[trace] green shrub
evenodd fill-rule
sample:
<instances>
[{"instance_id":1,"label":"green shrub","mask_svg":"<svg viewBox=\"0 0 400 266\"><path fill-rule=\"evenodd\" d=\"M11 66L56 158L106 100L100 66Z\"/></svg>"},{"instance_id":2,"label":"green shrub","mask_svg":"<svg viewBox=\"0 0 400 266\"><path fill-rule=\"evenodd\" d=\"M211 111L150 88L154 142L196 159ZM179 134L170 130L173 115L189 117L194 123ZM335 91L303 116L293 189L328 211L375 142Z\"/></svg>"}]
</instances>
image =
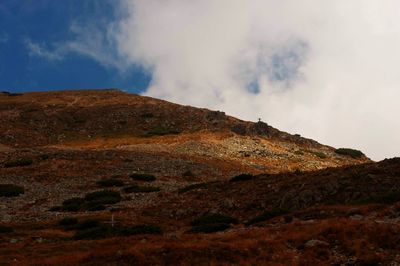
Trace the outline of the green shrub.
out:
<instances>
[{"instance_id":1,"label":"green shrub","mask_svg":"<svg viewBox=\"0 0 400 266\"><path fill-rule=\"evenodd\" d=\"M153 118L154 116L154 114L149 112L148 112L141 114L141 117L144 118Z\"/></svg>"},{"instance_id":2,"label":"green shrub","mask_svg":"<svg viewBox=\"0 0 400 266\"><path fill-rule=\"evenodd\" d=\"M221 214L216 213L214 214L207 214L196 219L190 224L193 226L198 226L210 224L219 224L223 223L228 224L237 224L238 222L239 221L235 218Z\"/></svg>"},{"instance_id":3,"label":"green shrub","mask_svg":"<svg viewBox=\"0 0 400 266\"><path fill-rule=\"evenodd\" d=\"M328 157L325 153L321 152L313 152L314 155L322 159L324 159Z\"/></svg>"},{"instance_id":4,"label":"green shrub","mask_svg":"<svg viewBox=\"0 0 400 266\"><path fill-rule=\"evenodd\" d=\"M54 212L63 211L63 210L62 206L54 206L50 208L49 211Z\"/></svg>"},{"instance_id":5,"label":"green shrub","mask_svg":"<svg viewBox=\"0 0 400 266\"><path fill-rule=\"evenodd\" d=\"M161 228L155 225L145 224L141 224L143 225L138 225L130 227L121 227L117 229L118 233L118 235L127 236L131 235L144 234L161 234L162 232Z\"/></svg>"},{"instance_id":6,"label":"green shrub","mask_svg":"<svg viewBox=\"0 0 400 266\"><path fill-rule=\"evenodd\" d=\"M80 205L84 203L86 201L83 198L75 197L74 198L68 199L64 201L63 201L62 205L64 206L73 205Z\"/></svg>"},{"instance_id":7,"label":"green shrub","mask_svg":"<svg viewBox=\"0 0 400 266\"><path fill-rule=\"evenodd\" d=\"M86 194L84 199L92 204L96 203L97 204L113 204L117 203L121 200L121 196L119 192L112 191L108 190L101 190L103 191L98 191Z\"/></svg>"},{"instance_id":8,"label":"green shrub","mask_svg":"<svg viewBox=\"0 0 400 266\"><path fill-rule=\"evenodd\" d=\"M12 160L5 163L4 166L8 168L13 167L19 167L28 166L32 164L33 162L33 160L28 158L19 158L21 159Z\"/></svg>"},{"instance_id":9,"label":"green shrub","mask_svg":"<svg viewBox=\"0 0 400 266\"><path fill-rule=\"evenodd\" d=\"M194 177L195 176L192 171L188 170L182 173L182 177L188 177L186 178L190 177Z\"/></svg>"},{"instance_id":10,"label":"green shrub","mask_svg":"<svg viewBox=\"0 0 400 266\"><path fill-rule=\"evenodd\" d=\"M242 124L237 124L231 127L231 131L239 135L243 135L243 136L247 134L247 126Z\"/></svg>"},{"instance_id":11,"label":"green shrub","mask_svg":"<svg viewBox=\"0 0 400 266\"><path fill-rule=\"evenodd\" d=\"M39 158L42 160L48 160L50 156L47 154L42 154L38 156L40 157Z\"/></svg>"},{"instance_id":12,"label":"green shrub","mask_svg":"<svg viewBox=\"0 0 400 266\"><path fill-rule=\"evenodd\" d=\"M24 189L23 187L11 184L0 184L0 197L14 197L19 196L19 195L24 193Z\"/></svg>"},{"instance_id":13,"label":"green shrub","mask_svg":"<svg viewBox=\"0 0 400 266\"><path fill-rule=\"evenodd\" d=\"M22 93L7 93L8 96L13 96L11 97L17 96L21 96L24 94Z\"/></svg>"},{"instance_id":14,"label":"green shrub","mask_svg":"<svg viewBox=\"0 0 400 266\"><path fill-rule=\"evenodd\" d=\"M101 225L102 226L93 227L79 230L75 233L73 238L76 240L89 239L91 240L100 239L113 236L112 235L112 228L107 226Z\"/></svg>"},{"instance_id":15,"label":"green shrub","mask_svg":"<svg viewBox=\"0 0 400 266\"><path fill-rule=\"evenodd\" d=\"M149 136L161 136L171 134L178 134L181 133L177 130L169 128L163 127L165 126L157 125L148 131L146 135Z\"/></svg>"},{"instance_id":16,"label":"green shrub","mask_svg":"<svg viewBox=\"0 0 400 266\"><path fill-rule=\"evenodd\" d=\"M288 213L288 210L281 209L277 208L279 209L274 209L270 211L266 211L262 213L262 214L251 219L245 224L247 225L251 225L260 222L268 220L278 216L280 216Z\"/></svg>"},{"instance_id":17,"label":"green shrub","mask_svg":"<svg viewBox=\"0 0 400 266\"><path fill-rule=\"evenodd\" d=\"M241 174L239 175L238 175L230 179L230 182L232 182L245 181L253 179L255 176L251 174Z\"/></svg>"},{"instance_id":18,"label":"green shrub","mask_svg":"<svg viewBox=\"0 0 400 266\"><path fill-rule=\"evenodd\" d=\"M383 204L392 204L400 201L400 192L390 192L388 193L384 193L369 197L353 202L356 204L370 204L374 203Z\"/></svg>"},{"instance_id":19,"label":"green shrub","mask_svg":"<svg viewBox=\"0 0 400 266\"><path fill-rule=\"evenodd\" d=\"M283 217L284 218L284 222L287 223L291 223L293 221L293 217L288 215Z\"/></svg>"},{"instance_id":20,"label":"green shrub","mask_svg":"<svg viewBox=\"0 0 400 266\"><path fill-rule=\"evenodd\" d=\"M61 210L65 211L76 212L82 209L83 204L85 203L85 200L81 198L76 197L74 198L68 199L63 202L61 208Z\"/></svg>"},{"instance_id":21,"label":"green shrub","mask_svg":"<svg viewBox=\"0 0 400 266\"><path fill-rule=\"evenodd\" d=\"M98 181L97 182L98 185L102 187L120 187L124 185L124 182L121 180L115 178L111 178L109 179L105 179Z\"/></svg>"},{"instance_id":22,"label":"green shrub","mask_svg":"<svg viewBox=\"0 0 400 266\"><path fill-rule=\"evenodd\" d=\"M106 206L102 204L96 204L98 203L92 204L89 203L85 209L88 211L98 211L105 210L106 208Z\"/></svg>"},{"instance_id":23,"label":"green shrub","mask_svg":"<svg viewBox=\"0 0 400 266\"><path fill-rule=\"evenodd\" d=\"M100 221L92 219L87 219L89 220L85 220L78 224L76 227L78 230L83 230L98 227L101 225Z\"/></svg>"},{"instance_id":24,"label":"green shrub","mask_svg":"<svg viewBox=\"0 0 400 266\"><path fill-rule=\"evenodd\" d=\"M160 188L156 187L146 186L144 186L133 185L125 188L124 187L124 192L129 193L145 193L156 192L160 191Z\"/></svg>"},{"instance_id":25,"label":"green shrub","mask_svg":"<svg viewBox=\"0 0 400 266\"><path fill-rule=\"evenodd\" d=\"M192 184L184 187L178 190L178 193L183 193L193 190L198 189L207 188L208 184L209 183L195 183L197 184Z\"/></svg>"},{"instance_id":26,"label":"green shrub","mask_svg":"<svg viewBox=\"0 0 400 266\"><path fill-rule=\"evenodd\" d=\"M103 210L107 207L103 206L106 204L113 204L117 203L121 200L121 196L119 192L112 191L106 190L101 190L103 191L98 191L86 194L84 198L79 198L77 197L66 200L62 203L62 206L56 206L51 208L50 211L64 211L75 212L84 210L91 211L96 211Z\"/></svg>"},{"instance_id":27,"label":"green shrub","mask_svg":"<svg viewBox=\"0 0 400 266\"><path fill-rule=\"evenodd\" d=\"M231 225L224 223L215 223L211 224L206 224L202 225L194 226L191 228L190 232L197 233L211 233L221 231L223 231L231 227L229 226Z\"/></svg>"},{"instance_id":28,"label":"green shrub","mask_svg":"<svg viewBox=\"0 0 400 266\"><path fill-rule=\"evenodd\" d=\"M294 173L298 175L302 173L302 170L298 168L297 167L294 171Z\"/></svg>"},{"instance_id":29,"label":"green shrub","mask_svg":"<svg viewBox=\"0 0 400 266\"><path fill-rule=\"evenodd\" d=\"M86 123L87 121L85 118L81 117L74 117L74 122L80 124Z\"/></svg>"},{"instance_id":30,"label":"green shrub","mask_svg":"<svg viewBox=\"0 0 400 266\"><path fill-rule=\"evenodd\" d=\"M0 234L3 233L10 233L14 232L14 229L11 227L3 225L0 225Z\"/></svg>"},{"instance_id":31,"label":"green shrub","mask_svg":"<svg viewBox=\"0 0 400 266\"><path fill-rule=\"evenodd\" d=\"M58 224L61 226L69 226L76 225L78 223L78 219L74 217L66 217L62 219L61 219Z\"/></svg>"},{"instance_id":32,"label":"green shrub","mask_svg":"<svg viewBox=\"0 0 400 266\"><path fill-rule=\"evenodd\" d=\"M73 238L77 240L84 239L100 239L108 237L117 236L126 236L142 234L161 234L162 232L161 228L157 226L144 224L142 225L138 225L130 227L122 226L115 226L113 227L109 225L102 224L97 221L95 223L91 222L85 226L78 226L77 229L78 229Z\"/></svg>"},{"instance_id":33,"label":"green shrub","mask_svg":"<svg viewBox=\"0 0 400 266\"><path fill-rule=\"evenodd\" d=\"M148 133L150 135L164 135L169 134L170 130L162 126L156 126L152 128Z\"/></svg>"},{"instance_id":34,"label":"green shrub","mask_svg":"<svg viewBox=\"0 0 400 266\"><path fill-rule=\"evenodd\" d=\"M361 152L361 151L353 149L345 148L338 148L340 149L336 149L335 152L336 153L340 155L351 156L349 157L355 158L359 158L365 155Z\"/></svg>"},{"instance_id":35,"label":"green shrub","mask_svg":"<svg viewBox=\"0 0 400 266\"><path fill-rule=\"evenodd\" d=\"M130 175L131 178L135 180L141 181L145 181L149 182L157 180L155 179L157 178L153 175L140 173L134 173Z\"/></svg>"},{"instance_id":36,"label":"green shrub","mask_svg":"<svg viewBox=\"0 0 400 266\"><path fill-rule=\"evenodd\" d=\"M6 91L1 91L0 94L4 94L6 96L21 96L24 94L22 93L13 93Z\"/></svg>"}]
</instances>

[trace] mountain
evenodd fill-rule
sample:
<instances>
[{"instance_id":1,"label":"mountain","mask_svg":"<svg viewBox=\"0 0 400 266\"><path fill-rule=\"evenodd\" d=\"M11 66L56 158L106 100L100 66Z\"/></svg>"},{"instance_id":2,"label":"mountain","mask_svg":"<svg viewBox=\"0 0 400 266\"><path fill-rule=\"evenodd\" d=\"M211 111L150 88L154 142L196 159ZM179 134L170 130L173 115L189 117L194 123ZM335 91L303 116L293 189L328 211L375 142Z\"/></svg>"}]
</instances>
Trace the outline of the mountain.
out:
<instances>
[{"instance_id":1,"label":"mountain","mask_svg":"<svg viewBox=\"0 0 400 266\"><path fill-rule=\"evenodd\" d=\"M312 140L280 131L261 121L255 123L239 120L222 112L179 105L157 99L110 90L83 90L16 94L3 92L0 96L0 262L44 265L55 264L125 265L168 264L269 264L278 265L298 264L307 265L334 264L355 265L400 263L399 216L399 195L400 159L391 159L376 163L357 150L332 148Z\"/></svg>"},{"instance_id":2,"label":"mountain","mask_svg":"<svg viewBox=\"0 0 400 266\"><path fill-rule=\"evenodd\" d=\"M233 163L250 171L275 172L302 170L312 170L358 163L369 161L365 156L355 159L335 153L335 149L318 143L313 140L282 132L262 122L255 123L243 121L226 115L222 112L179 105L156 99L126 93L116 90L93 90L91 91L72 91L27 93L22 95L5 93L0 94L0 125L2 149L28 148L37 149L75 149L88 148L92 150L117 149L118 151L139 150L170 153L205 159L219 159L227 163Z\"/></svg>"}]
</instances>

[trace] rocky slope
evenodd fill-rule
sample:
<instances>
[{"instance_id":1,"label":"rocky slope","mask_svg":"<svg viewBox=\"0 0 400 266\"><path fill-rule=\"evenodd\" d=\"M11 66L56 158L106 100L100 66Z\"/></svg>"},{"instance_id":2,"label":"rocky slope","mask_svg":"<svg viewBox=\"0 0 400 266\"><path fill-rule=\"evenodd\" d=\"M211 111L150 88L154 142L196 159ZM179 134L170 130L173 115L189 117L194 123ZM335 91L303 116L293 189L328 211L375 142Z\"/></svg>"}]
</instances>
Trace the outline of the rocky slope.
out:
<instances>
[{"instance_id":1,"label":"rocky slope","mask_svg":"<svg viewBox=\"0 0 400 266\"><path fill-rule=\"evenodd\" d=\"M113 265L178 264L214 265L225 264L320 265L362 265L378 263L393 265L400 263L399 250L399 193L400 161L395 159L374 163L363 155L343 152L303 137L282 132L262 122L255 123L238 120L221 112L178 105L155 99L124 93L117 90L91 90L16 94L0 93L0 208L0 261L6 264L104 264Z\"/></svg>"}]
</instances>

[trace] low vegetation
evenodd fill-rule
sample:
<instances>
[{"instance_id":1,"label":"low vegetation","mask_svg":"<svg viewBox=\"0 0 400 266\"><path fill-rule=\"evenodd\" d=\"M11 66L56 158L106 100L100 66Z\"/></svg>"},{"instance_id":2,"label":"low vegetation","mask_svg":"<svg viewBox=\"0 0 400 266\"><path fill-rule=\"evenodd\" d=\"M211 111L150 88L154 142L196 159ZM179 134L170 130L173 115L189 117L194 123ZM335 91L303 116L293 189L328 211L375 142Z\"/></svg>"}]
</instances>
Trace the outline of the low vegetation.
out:
<instances>
[{"instance_id":1,"label":"low vegetation","mask_svg":"<svg viewBox=\"0 0 400 266\"><path fill-rule=\"evenodd\" d=\"M150 112L146 112L142 114L139 116L146 119L150 118L153 118L154 116L154 114Z\"/></svg>"},{"instance_id":2,"label":"low vegetation","mask_svg":"<svg viewBox=\"0 0 400 266\"><path fill-rule=\"evenodd\" d=\"M201 225L210 224L224 223L229 224L237 224L238 222L239 221L235 218L226 215L215 213L211 213L213 214L207 214L200 217L192 221L191 225L193 226L197 226Z\"/></svg>"},{"instance_id":3,"label":"low vegetation","mask_svg":"<svg viewBox=\"0 0 400 266\"><path fill-rule=\"evenodd\" d=\"M328 157L325 153L316 151L317 152L313 152L314 155L322 159L324 159Z\"/></svg>"},{"instance_id":4,"label":"low vegetation","mask_svg":"<svg viewBox=\"0 0 400 266\"><path fill-rule=\"evenodd\" d=\"M86 220L85 220L76 225L76 229L79 230L84 230L93 228L98 227L101 225L100 221L93 219L88 219Z\"/></svg>"},{"instance_id":5,"label":"low vegetation","mask_svg":"<svg viewBox=\"0 0 400 266\"><path fill-rule=\"evenodd\" d=\"M245 173L244 174L240 174L230 179L230 182L247 181L255 178L255 176L251 174Z\"/></svg>"},{"instance_id":6,"label":"low vegetation","mask_svg":"<svg viewBox=\"0 0 400 266\"><path fill-rule=\"evenodd\" d=\"M162 232L161 228L155 225L146 224L131 226L124 226L120 225L114 226L107 224L102 223L96 220L87 220L76 226L77 230L73 238L76 240L88 239L89 240L101 239L109 237L120 236L128 236L142 234L161 234Z\"/></svg>"},{"instance_id":7,"label":"low vegetation","mask_svg":"<svg viewBox=\"0 0 400 266\"><path fill-rule=\"evenodd\" d=\"M21 158L19 159L7 161L4 165L6 168L15 167L22 167L31 165L33 162L33 160L29 158Z\"/></svg>"},{"instance_id":8,"label":"low vegetation","mask_svg":"<svg viewBox=\"0 0 400 266\"><path fill-rule=\"evenodd\" d=\"M154 127L147 132L146 136L150 137L151 136L160 136L174 134L178 134L181 132L175 129L168 128L160 125L158 125Z\"/></svg>"},{"instance_id":9,"label":"low vegetation","mask_svg":"<svg viewBox=\"0 0 400 266\"><path fill-rule=\"evenodd\" d=\"M15 197L21 195L19 194L24 194L24 189L23 187L12 184L0 184L0 197Z\"/></svg>"},{"instance_id":10,"label":"low vegetation","mask_svg":"<svg viewBox=\"0 0 400 266\"><path fill-rule=\"evenodd\" d=\"M144 186L133 185L125 188L124 187L124 192L129 193L145 193L156 192L160 191L160 187Z\"/></svg>"},{"instance_id":11,"label":"low vegetation","mask_svg":"<svg viewBox=\"0 0 400 266\"><path fill-rule=\"evenodd\" d=\"M353 158L360 158L364 156L364 153L358 150L347 148L338 148L340 149L336 149L335 152L336 153L340 155L349 156Z\"/></svg>"},{"instance_id":12,"label":"low vegetation","mask_svg":"<svg viewBox=\"0 0 400 266\"><path fill-rule=\"evenodd\" d=\"M390 193L385 193L372 196L353 202L356 204L371 204L375 203L382 204L392 204L400 201L400 192L388 192Z\"/></svg>"},{"instance_id":13,"label":"low vegetation","mask_svg":"<svg viewBox=\"0 0 400 266\"><path fill-rule=\"evenodd\" d=\"M107 190L101 190L103 191L98 191L86 194L84 198L75 197L64 201L61 206L57 206L50 209L50 211L65 211L74 212L87 210L88 211L97 211L106 209L105 205L118 203L121 199L121 196L119 192Z\"/></svg>"},{"instance_id":14,"label":"low vegetation","mask_svg":"<svg viewBox=\"0 0 400 266\"><path fill-rule=\"evenodd\" d=\"M47 154L43 154L39 155L40 160L47 160L51 157Z\"/></svg>"},{"instance_id":15,"label":"low vegetation","mask_svg":"<svg viewBox=\"0 0 400 266\"><path fill-rule=\"evenodd\" d=\"M230 228L231 227L229 224L223 223L216 223L214 224L209 224L194 226L190 229L190 232L197 233L212 233L216 232L223 231Z\"/></svg>"},{"instance_id":16,"label":"low vegetation","mask_svg":"<svg viewBox=\"0 0 400 266\"><path fill-rule=\"evenodd\" d=\"M182 173L182 177L188 178L189 177L194 177L195 176L192 171L188 170Z\"/></svg>"},{"instance_id":17,"label":"low vegetation","mask_svg":"<svg viewBox=\"0 0 400 266\"><path fill-rule=\"evenodd\" d=\"M103 204L93 203L94 204L90 203L88 204L87 205L86 210L89 211L99 211L107 209L105 208L107 207Z\"/></svg>"},{"instance_id":18,"label":"low vegetation","mask_svg":"<svg viewBox=\"0 0 400 266\"><path fill-rule=\"evenodd\" d=\"M196 219L192 221L191 225L192 225L190 232L205 233L209 233L226 230L226 229L230 228L231 223L232 224L237 224L238 220L235 218L226 215L215 213L217 214L207 214Z\"/></svg>"},{"instance_id":19,"label":"low vegetation","mask_svg":"<svg viewBox=\"0 0 400 266\"><path fill-rule=\"evenodd\" d=\"M120 227L119 230L119 234L125 236L143 234L161 234L162 232L161 228L158 226L150 224L140 224L142 225L138 225L129 227Z\"/></svg>"},{"instance_id":20,"label":"low vegetation","mask_svg":"<svg viewBox=\"0 0 400 266\"><path fill-rule=\"evenodd\" d=\"M14 232L14 229L12 227L3 225L0 225L0 234L5 233L10 233Z\"/></svg>"},{"instance_id":21,"label":"low vegetation","mask_svg":"<svg viewBox=\"0 0 400 266\"><path fill-rule=\"evenodd\" d=\"M247 222L244 224L249 225L250 225L268 220L278 216L284 215L288 213L290 211L283 209L281 209L277 208L279 209L275 209L268 211L264 211L262 214L251 219Z\"/></svg>"},{"instance_id":22,"label":"low vegetation","mask_svg":"<svg viewBox=\"0 0 400 266\"><path fill-rule=\"evenodd\" d=\"M74 212L79 211L82 207L82 206L85 202L85 200L81 198L76 197L64 201L61 206L63 211L67 211Z\"/></svg>"},{"instance_id":23,"label":"low vegetation","mask_svg":"<svg viewBox=\"0 0 400 266\"><path fill-rule=\"evenodd\" d=\"M247 126L243 124L237 124L231 127L231 131L239 135L243 135L243 136L247 134Z\"/></svg>"},{"instance_id":24,"label":"low vegetation","mask_svg":"<svg viewBox=\"0 0 400 266\"><path fill-rule=\"evenodd\" d=\"M144 181L148 182L155 181L156 179L156 177L154 175L141 173L134 173L130 175L131 178L138 181Z\"/></svg>"},{"instance_id":25,"label":"low vegetation","mask_svg":"<svg viewBox=\"0 0 400 266\"><path fill-rule=\"evenodd\" d=\"M111 178L109 179L104 179L97 182L97 186L98 185L102 187L121 187L125 184L124 183L122 180L115 178Z\"/></svg>"},{"instance_id":26,"label":"low vegetation","mask_svg":"<svg viewBox=\"0 0 400 266\"><path fill-rule=\"evenodd\" d=\"M78 219L74 217L66 217L62 219L61 219L58 224L61 226L72 226L77 224L78 223Z\"/></svg>"},{"instance_id":27,"label":"low vegetation","mask_svg":"<svg viewBox=\"0 0 400 266\"><path fill-rule=\"evenodd\" d=\"M86 119L82 117L74 117L74 122L78 124L83 124L87 122L87 119Z\"/></svg>"},{"instance_id":28,"label":"low vegetation","mask_svg":"<svg viewBox=\"0 0 400 266\"><path fill-rule=\"evenodd\" d=\"M103 191L98 191L86 194L84 199L85 199L86 202L101 204L113 204L117 203L121 200L121 196L119 192L107 190L101 190Z\"/></svg>"},{"instance_id":29,"label":"low vegetation","mask_svg":"<svg viewBox=\"0 0 400 266\"><path fill-rule=\"evenodd\" d=\"M294 154L299 155L304 155L304 152L301 150L296 150L294 153Z\"/></svg>"},{"instance_id":30,"label":"low vegetation","mask_svg":"<svg viewBox=\"0 0 400 266\"><path fill-rule=\"evenodd\" d=\"M101 226L92 227L92 228L83 229L76 231L76 232L73 237L76 240L89 239L91 240L100 239L113 236L113 231L111 227L105 225L101 225Z\"/></svg>"},{"instance_id":31,"label":"low vegetation","mask_svg":"<svg viewBox=\"0 0 400 266\"><path fill-rule=\"evenodd\" d=\"M24 94L22 93L12 93L7 91L4 91L0 92L0 93L7 96L21 96Z\"/></svg>"},{"instance_id":32,"label":"low vegetation","mask_svg":"<svg viewBox=\"0 0 400 266\"><path fill-rule=\"evenodd\" d=\"M192 184L184 187L178 190L178 193L183 193L193 190L199 189L203 189L208 187L209 183L195 183L197 184Z\"/></svg>"}]
</instances>

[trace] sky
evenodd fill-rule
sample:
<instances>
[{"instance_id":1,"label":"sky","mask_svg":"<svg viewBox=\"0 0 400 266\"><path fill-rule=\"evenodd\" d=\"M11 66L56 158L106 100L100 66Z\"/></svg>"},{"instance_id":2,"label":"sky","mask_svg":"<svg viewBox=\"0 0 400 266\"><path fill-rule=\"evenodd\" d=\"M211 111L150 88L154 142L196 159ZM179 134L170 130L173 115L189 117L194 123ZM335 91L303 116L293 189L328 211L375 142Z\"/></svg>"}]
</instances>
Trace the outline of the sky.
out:
<instances>
[{"instance_id":1,"label":"sky","mask_svg":"<svg viewBox=\"0 0 400 266\"><path fill-rule=\"evenodd\" d=\"M145 90L150 82L151 74L144 70L139 64L126 67L113 62L116 54L112 44L104 34L104 28L117 19L118 11L111 0L69 0L65 1L51 0L0 0L0 91L13 91L17 92L30 91L41 91L86 88L105 88L116 87L137 92Z\"/></svg>"},{"instance_id":2,"label":"sky","mask_svg":"<svg viewBox=\"0 0 400 266\"><path fill-rule=\"evenodd\" d=\"M396 0L339 0L331 1L309 0L191 0L71 0L67 1L45 0L0 0L0 90L15 91L30 91L81 88L105 88L114 87L183 104L219 110L242 119L256 121L260 118L265 122L281 130L311 138L333 147L351 147L361 150L374 160L400 156L400 123L396 117L400 112L400 52L400 2Z\"/></svg>"}]
</instances>

